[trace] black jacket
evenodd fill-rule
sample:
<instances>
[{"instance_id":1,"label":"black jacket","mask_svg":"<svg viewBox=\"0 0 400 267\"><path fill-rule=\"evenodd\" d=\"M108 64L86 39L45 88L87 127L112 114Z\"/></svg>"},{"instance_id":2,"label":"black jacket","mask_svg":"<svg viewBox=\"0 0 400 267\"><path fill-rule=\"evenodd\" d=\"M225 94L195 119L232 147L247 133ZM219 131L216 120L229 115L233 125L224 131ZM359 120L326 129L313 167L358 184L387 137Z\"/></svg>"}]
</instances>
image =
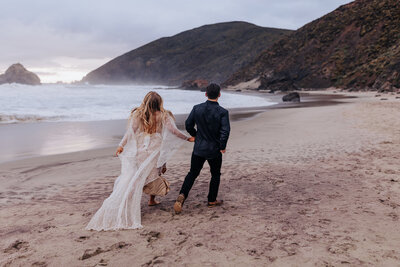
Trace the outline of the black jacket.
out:
<instances>
[{"instance_id":1,"label":"black jacket","mask_svg":"<svg viewBox=\"0 0 400 267\"><path fill-rule=\"evenodd\" d=\"M229 115L228 111L215 102L207 100L206 102L194 106L185 123L186 129L191 135L196 137L193 152L194 154L208 159L213 158L219 155L220 151L225 149L228 141L230 130ZM195 128L196 124L197 131Z\"/></svg>"}]
</instances>

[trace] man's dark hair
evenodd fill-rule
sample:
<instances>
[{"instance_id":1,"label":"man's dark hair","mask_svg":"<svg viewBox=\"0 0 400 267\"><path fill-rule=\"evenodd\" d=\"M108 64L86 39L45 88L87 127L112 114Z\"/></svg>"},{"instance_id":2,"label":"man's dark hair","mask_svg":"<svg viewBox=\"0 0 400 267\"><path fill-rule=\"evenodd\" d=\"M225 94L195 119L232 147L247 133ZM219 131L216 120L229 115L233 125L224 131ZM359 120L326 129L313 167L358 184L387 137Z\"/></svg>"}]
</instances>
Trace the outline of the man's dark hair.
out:
<instances>
[{"instance_id":1,"label":"man's dark hair","mask_svg":"<svg viewBox=\"0 0 400 267\"><path fill-rule=\"evenodd\" d=\"M207 86L206 91L207 95L209 99L215 99L219 97L220 91L220 86L214 83L211 83L211 84Z\"/></svg>"}]
</instances>

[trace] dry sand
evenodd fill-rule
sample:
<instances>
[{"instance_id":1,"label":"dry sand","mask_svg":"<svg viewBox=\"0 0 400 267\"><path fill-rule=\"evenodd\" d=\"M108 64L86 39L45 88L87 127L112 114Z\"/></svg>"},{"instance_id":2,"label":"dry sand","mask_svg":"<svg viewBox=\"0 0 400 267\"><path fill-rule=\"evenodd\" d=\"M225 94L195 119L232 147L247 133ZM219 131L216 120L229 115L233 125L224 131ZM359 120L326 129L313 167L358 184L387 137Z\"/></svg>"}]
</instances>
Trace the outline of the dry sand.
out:
<instances>
[{"instance_id":1,"label":"dry sand","mask_svg":"<svg viewBox=\"0 0 400 267\"><path fill-rule=\"evenodd\" d=\"M394 95L386 95L384 101L370 93L360 94L361 98L345 100L346 104L318 107L307 107L292 109L271 109L249 120L232 123L232 133L224 160L219 198L225 201L224 206L212 209L205 207L209 179L208 166L202 171L180 215L173 215L172 207L183 179L189 168L191 145L187 143L168 165L167 176L173 189L158 207L147 207L145 195L142 202L142 217L143 229L112 232L92 232L83 230L91 216L111 192L114 180L119 173L119 160L113 157L113 149L105 149L23 160L0 165L0 265L8 266L315 266L400 266L400 164L400 100Z\"/></svg>"}]
</instances>

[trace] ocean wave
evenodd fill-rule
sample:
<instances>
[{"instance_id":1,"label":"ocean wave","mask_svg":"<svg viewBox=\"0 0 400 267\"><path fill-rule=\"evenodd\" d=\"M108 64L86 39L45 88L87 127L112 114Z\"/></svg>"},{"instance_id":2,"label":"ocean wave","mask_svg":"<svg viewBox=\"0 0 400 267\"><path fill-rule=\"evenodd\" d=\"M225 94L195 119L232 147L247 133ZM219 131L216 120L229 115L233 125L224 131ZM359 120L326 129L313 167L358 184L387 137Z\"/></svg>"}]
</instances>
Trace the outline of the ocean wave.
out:
<instances>
[{"instance_id":1,"label":"ocean wave","mask_svg":"<svg viewBox=\"0 0 400 267\"><path fill-rule=\"evenodd\" d=\"M65 119L65 116L42 116L44 117L33 115L8 115L0 114L0 124L4 124L21 123L37 122L46 121L59 121Z\"/></svg>"},{"instance_id":2,"label":"ocean wave","mask_svg":"<svg viewBox=\"0 0 400 267\"><path fill-rule=\"evenodd\" d=\"M111 120L126 119L129 115L131 109L140 105L143 98L150 90L156 91L164 98L164 107L176 114L188 114L191 110L193 106L206 100L204 92L196 91L181 90L157 86L142 86L80 85L49 85L31 86L14 84L0 85L0 123L17 123L51 121L88 121ZM242 108L273 105L274 103L263 97L224 92L220 100L220 104L226 108Z\"/></svg>"}]
</instances>

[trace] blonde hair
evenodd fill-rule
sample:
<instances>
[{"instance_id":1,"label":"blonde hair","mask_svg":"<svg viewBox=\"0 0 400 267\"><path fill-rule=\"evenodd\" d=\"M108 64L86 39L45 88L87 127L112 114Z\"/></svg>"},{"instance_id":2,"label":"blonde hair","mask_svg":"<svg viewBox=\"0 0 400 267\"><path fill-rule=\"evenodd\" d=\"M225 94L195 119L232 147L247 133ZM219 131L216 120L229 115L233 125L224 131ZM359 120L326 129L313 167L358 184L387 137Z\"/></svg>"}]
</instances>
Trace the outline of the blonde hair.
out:
<instances>
[{"instance_id":1,"label":"blonde hair","mask_svg":"<svg viewBox=\"0 0 400 267\"><path fill-rule=\"evenodd\" d=\"M161 96L157 93L153 91L149 91L144 98L141 104L138 108L134 108L131 113L130 120L134 117L139 120L139 126L140 130L150 134L157 132L157 128L161 123L165 119L166 115L170 115L174 118L171 112L164 109L163 104L163 100ZM160 112L161 117L157 121L157 112Z\"/></svg>"}]
</instances>

